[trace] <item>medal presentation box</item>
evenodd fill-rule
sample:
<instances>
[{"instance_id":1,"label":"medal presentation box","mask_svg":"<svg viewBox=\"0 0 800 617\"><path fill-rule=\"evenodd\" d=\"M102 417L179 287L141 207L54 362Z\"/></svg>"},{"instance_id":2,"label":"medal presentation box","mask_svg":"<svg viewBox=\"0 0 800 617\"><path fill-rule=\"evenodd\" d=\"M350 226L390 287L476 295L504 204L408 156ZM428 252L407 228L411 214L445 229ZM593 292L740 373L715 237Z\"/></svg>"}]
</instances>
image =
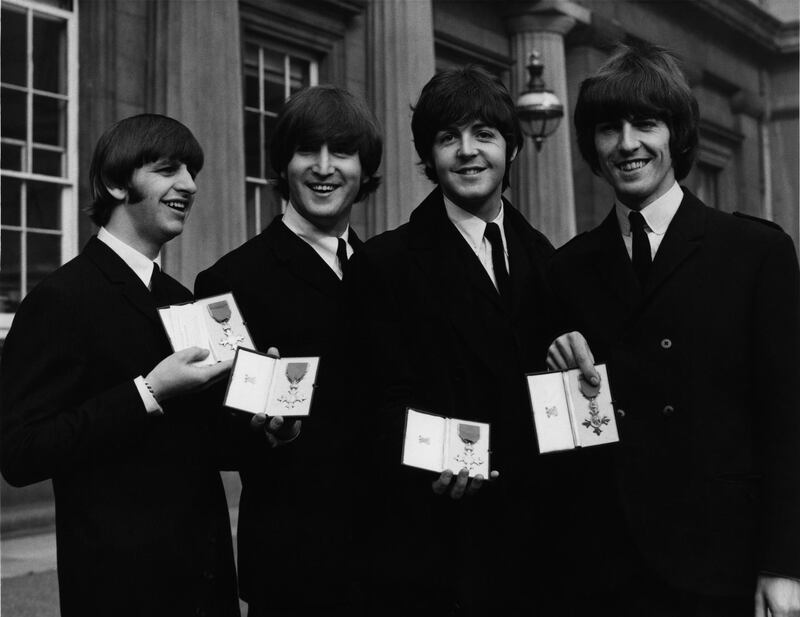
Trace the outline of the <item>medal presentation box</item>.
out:
<instances>
[{"instance_id":1,"label":"medal presentation box","mask_svg":"<svg viewBox=\"0 0 800 617\"><path fill-rule=\"evenodd\" d=\"M173 349L177 351L193 346L210 349L209 357L197 363L201 365L212 365L218 362L234 358L238 346L255 347L231 292L221 295L200 299L188 303L160 307L158 311Z\"/></svg>"},{"instance_id":2,"label":"medal presentation box","mask_svg":"<svg viewBox=\"0 0 800 617\"><path fill-rule=\"evenodd\" d=\"M274 358L265 354L240 347L236 353L224 402L227 407L252 414L261 413L271 416L309 416L311 404L320 357Z\"/></svg>"},{"instance_id":3,"label":"medal presentation box","mask_svg":"<svg viewBox=\"0 0 800 617\"><path fill-rule=\"evenodd\" d=\"M489 476L489 446L490 424L467 421L421 412L408 407L406 420L402 464L436 472L441 472L448 469L456 473L465 468L469 471L469 476L474 477L479 474L488 480Z\"/></svg>"},{"instance_id":4,"label":"medal presentation box","mask_svg":"<svg viewBox=\"0 0 800 617\"><path fill-rule=\"evenodd\" d=\"M595 366L601 377L601 383L596 387L585 380L579 369L533 374L527 374L527 379L540 453L568 450L616 442L619 440L605 364Z\"/></svg>"}]
</instances>

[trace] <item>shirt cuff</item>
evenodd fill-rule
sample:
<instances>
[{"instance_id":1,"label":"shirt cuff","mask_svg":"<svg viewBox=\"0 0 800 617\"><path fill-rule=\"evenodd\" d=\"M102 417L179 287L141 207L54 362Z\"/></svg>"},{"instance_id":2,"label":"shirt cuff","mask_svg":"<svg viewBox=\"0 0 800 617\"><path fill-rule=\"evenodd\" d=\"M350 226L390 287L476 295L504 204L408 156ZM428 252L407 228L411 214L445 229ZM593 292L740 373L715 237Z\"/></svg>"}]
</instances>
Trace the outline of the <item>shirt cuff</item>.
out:
<instances>
[{"instance_id":1,"label":"shirt cuff","mask_svg":"<svg viewBox=\"0 0 800 617\"><path fill-rule=\"evenodd\" d=\"M148 388L146 384L143 376L139 376L134 379L134 383L139 393L146 410L149 415L163 415L163 410L153 395Z\"/></svg>"}]
</instances>

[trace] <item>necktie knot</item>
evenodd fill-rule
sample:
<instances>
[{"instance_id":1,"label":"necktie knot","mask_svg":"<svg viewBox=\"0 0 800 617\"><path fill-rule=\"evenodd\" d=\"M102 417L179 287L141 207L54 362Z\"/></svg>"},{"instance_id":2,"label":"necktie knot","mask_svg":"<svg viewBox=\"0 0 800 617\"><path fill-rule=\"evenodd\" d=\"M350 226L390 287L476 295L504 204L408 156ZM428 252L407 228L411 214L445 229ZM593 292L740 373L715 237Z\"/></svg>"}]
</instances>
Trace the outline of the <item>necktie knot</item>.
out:
<instances>
[{"instance_id":1,"label":"necktie knot","mask_svg":"<svg viewBox=\"0 0 800 617\"><path fill-rule=\"evenodd\" d=\"M347 244L344 239L338 237L337 252L336 250L337 258L339 263L340 269L343 275L345 273L348 261L347 250Z\"/></svg>"},{"instance_id":2,"label":"necktie knot","mask_svg":"<svg viewBox=\"0 0 800 617\"><path fill-rule=\"evenodd\" d=\"M498 292L501 296L507 300L510 296L510 284L508 272L506 268L505 255L500 229L496 223L491 222L486 225L484 236L487 239L491 246L492 265Z\"/></svg>"},{"instance_id":3,"label":"necktie knot","mask_svg":"<svg viewBox=\"0 0 800 617\"><path fill-rule=\"evenodd\" d=\"M645 221L643 215L637 211L631 211L628 216L632 238L632 263L638 279L643 286L644 284L652 261L651 248L645 229Z\"/></svg>"}]
</instances>

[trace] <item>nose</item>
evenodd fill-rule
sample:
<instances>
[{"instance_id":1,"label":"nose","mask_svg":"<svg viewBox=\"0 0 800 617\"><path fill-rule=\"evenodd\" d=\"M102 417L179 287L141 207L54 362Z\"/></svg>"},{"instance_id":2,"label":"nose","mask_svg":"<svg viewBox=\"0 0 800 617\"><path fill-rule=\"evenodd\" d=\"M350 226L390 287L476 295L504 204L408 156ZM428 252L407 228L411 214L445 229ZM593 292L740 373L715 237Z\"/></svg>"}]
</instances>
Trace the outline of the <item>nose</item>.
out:
<instances>
[{"instance_id":1,"label":"nose","mask_svg":"<svg viewBox=\"0 0 800 617\"><path fill-rule=\"evenodd\" d=\"M197 188L194 179L185 164L182 164L178 171L175 184L175 188L180 191L192 194L196 193Z\"/></svg>"},{"instance_id":2,"label":"nose","mask_svg":"<svg viewBox=\"0 0 800 617\"><path fill-rule=\"evenodd\" d=\"M635 127L627 120L622 120L618 138L618 146L620 150L628 152L636 150L639 146L639 142L638 133Z\"/></svg>"},{"instance_id":3,"label":"nose","mask_svg":"<svg viewBox=\"0 0 800 617\"><path fill-rule=\"evenodd\" d=\"M316 155L316 159L313 166L313 171L321 175L330 175L333 171L331 163L331 156L327 144L323 144L320 148Z\"/></svg>"},{"instance_id":4,"label":"nose","mask_svg":"<svg viewBox=\"0 0 800 617\"><path fill-rule=\"evenodd\" d=\"M459 144L458 154L462 157L471 157L477 154L475 143L472 137L472 135L465 131L461 133Z\"/></svg>"}]
</instances>

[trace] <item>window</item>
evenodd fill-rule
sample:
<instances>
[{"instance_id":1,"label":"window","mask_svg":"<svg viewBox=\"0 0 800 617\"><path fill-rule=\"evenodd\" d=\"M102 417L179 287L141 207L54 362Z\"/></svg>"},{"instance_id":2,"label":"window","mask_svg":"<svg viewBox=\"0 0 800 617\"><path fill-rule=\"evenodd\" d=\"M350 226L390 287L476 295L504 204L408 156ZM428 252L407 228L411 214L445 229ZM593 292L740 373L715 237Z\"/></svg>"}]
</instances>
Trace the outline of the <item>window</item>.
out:
<instances>
[{"instance_id":1,"label":"window","mask_svg":"<svg viewBox=\"0 0 800 617\"><path fill-rule=\"evenodd\" d=\"M246 214L247 238L256 235L284 208L284 204L272 187L271 182L275 177L269 158L269 147L279 109L286 99L299 90L318 83L318 62L313 56L303 54L291 49L265 45L254 40L246 40L244 52L245 150L246 184Z\"/></svg>"},{"instance_id":2,"label":"window","mask_svg":"<svg viewBox=\"0 0 800 617\"><path fill-rule=\"evenodd\" d=\"M77 75L77 22L75 12L25 0L5 0L2 6L1 31L0 101L2 116L0 132L0 194L3 198L0 219L0 338L4 335L21 300L30 289L77 252Z\"/></svg>"}]
</instances>

